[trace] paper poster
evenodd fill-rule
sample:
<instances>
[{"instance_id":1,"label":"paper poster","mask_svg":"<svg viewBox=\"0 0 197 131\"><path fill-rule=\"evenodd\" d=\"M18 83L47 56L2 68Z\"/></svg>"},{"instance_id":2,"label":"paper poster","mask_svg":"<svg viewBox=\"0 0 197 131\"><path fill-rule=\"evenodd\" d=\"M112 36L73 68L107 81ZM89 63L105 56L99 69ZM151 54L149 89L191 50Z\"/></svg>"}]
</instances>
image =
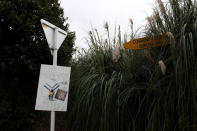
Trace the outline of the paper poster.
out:
<instances>
[{"instance_id":1,"label":"paper poster","mask_svg":"<svg viewBox=\"0 0 197 131\"><path fill-rule=\"evenodd\" d=\"M40 73L38 88L37 93L36 103L35 110L57 111L67 111L68 95L69 89L69 85L71 68L69 67L58 66L50 65L46 65L42 64L41 66Z\"/></svg>"}]
</instances>

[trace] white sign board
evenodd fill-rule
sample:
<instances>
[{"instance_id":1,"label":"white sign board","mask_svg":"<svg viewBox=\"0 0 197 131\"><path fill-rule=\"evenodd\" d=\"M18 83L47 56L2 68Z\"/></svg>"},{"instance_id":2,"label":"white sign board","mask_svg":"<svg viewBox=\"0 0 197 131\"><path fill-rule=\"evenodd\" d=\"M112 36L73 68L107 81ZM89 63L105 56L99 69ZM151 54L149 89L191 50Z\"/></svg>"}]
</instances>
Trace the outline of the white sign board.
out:
<instances>
[{"instance_id":1,"label":"white sign board","mask_svg":"<svg viewBox=\"0 0 197 131\"><path fill-rule=\"evenodd\" d=\"M50 49L55 49L53 48L57 49L61 48L60 47L67 35L67 33L63 30L58 27L57 27L54 25L45 20L41 19L42 28L43 28L48 44ZM55 30L57 30L57 34L55 34ZM53 43L55 43L54 39L55 41L56 39L56 44ZM56 47L53 46L56 45ZM55 36L56 35L58 36Z\"/></svg>"},{"instance_id":2,"label":"white sign board","mask_svg":"<svg viewBox=\"0 0 197 131\"><path fill-rule=\"evenodd\" d=\"M69 85L71 68L69 67L58 66L50 65L46 65L42 64L41 66L40 73L38 88L37 93L36 103L35 110L55 111L67 111L68 94L69 90Z\"/></svg>"}]
</instances>

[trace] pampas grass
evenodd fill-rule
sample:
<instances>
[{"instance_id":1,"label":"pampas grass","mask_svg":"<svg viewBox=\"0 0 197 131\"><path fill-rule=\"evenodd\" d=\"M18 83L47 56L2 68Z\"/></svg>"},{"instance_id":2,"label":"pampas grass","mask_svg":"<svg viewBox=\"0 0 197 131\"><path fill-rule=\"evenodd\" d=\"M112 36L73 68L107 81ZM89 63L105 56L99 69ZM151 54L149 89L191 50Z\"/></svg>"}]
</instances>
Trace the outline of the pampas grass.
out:
<instances>
[{"instance_id":1,"label":"pampas grass","mask_svg":"<svg viewBox=\"0 0 197 131\"><path fill-rule=\"evenodd\" d=\"M165 75L166 73L166 67L163 61L161 59L158 63L161 69L162 74Z\"/></svg>"},{"instance_id":2,"label":"pampas grass","mask_svg":"<svg viewBox=\"0 0 197 131\"><path fill-rule=\"evenodd\" d=\"M104 30L107 32L105 36L100 36L97 30L92 30L89 34L89 41L90 49L86 52L73 63L69 101L68 125L70 131L197 131L196 123L197 109L197 63L196 59L197 51L197 17L196 3L190 0L185 1L181 3L177 0L171 5L170 1L166 5L160 0L158 0L159 5L149 20L148 18L149 23L144 31L146 36L154 36L167 33L169 40L172 44L148 49L146 54L143 50L136 51L123 49L123 45L128 38L122 38L122 33L119 26L115 31L113 38L109 34L109 25L105 23ZM131 39L135 38L133 31L131 31ZM129 24L133 26L133 21Z\"/></svg>"}]
</instances>

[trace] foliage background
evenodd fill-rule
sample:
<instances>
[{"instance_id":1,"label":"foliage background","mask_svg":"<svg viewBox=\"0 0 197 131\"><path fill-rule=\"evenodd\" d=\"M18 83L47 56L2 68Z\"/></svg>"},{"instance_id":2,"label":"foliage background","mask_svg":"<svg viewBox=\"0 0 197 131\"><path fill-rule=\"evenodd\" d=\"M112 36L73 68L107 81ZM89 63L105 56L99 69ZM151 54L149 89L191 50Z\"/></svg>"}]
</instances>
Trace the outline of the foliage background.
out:
<instances>
[{"instance_id":1,"label":"foliage background","mask_svg":"<svg viewBox=\"0 0 197 131\"><path fill-rule=\"evenodd\" d=\"M38 130L36 127L39 127L39 130L44 130L48 130L49 120L51 120L45 116L50 115L45 112L40 113L35 110L35 102L40 66L42 64L52 64L52 57L45 38L40 22L40 18L47 20L68 32L68 36L62 45L58 53L58 65L68 65L70 60L71 60L75 38L75 33L69 30L69 24L65 21L68 19L63 17L63 10L60 6L58 0L0 0L0 98L1 96L0 105L0 124L1 130Z\"/></svg>"}]
</instances>

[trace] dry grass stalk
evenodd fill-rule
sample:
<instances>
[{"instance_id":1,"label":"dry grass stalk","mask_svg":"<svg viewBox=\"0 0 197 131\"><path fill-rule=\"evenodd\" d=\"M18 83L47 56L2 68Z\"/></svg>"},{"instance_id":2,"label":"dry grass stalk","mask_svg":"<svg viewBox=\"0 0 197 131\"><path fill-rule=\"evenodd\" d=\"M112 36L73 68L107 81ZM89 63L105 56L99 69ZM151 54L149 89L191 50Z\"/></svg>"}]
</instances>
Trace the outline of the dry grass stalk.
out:
<instances>
[{"instance_id":1,"label":"dry grass stalk","mask_svg":"<svg viewBox=\"0 0 197 131\"><path fill-rule=\"evenodd\" d=\"M174 36L171 32L168 32L166 33L170 40L170 44L175 45L176 42Z\"/></svg>"},{"instance_id":2,"label":"dry grass stalk","mask_svg":"<svg viewBox=\"0 0 197 131\"><path fill-rule=\"evenodd\" d=\"M157 10L156 9L154 17L157 21L161 21L160 14L159 16L159 11Z\"/></svg>"},{"instance_id":3,"label":"dry grass stalk","mask_svg":"<svg viewBox=\"0 0 197 131\"><path fill-rule=\"evenodd\" d=\"M161 69L163 75L165 75L166 71L166 67L163 61L161 59L158 63Z\"/></svg>"},{"instance_id":4,"label":"dry grass stalk","mask_svg":"<svg viewBox=\"0 0 197 131\"><path fill-rule=\"evenodd\" d=\"M119 32L117 36L119 40L120 38L121 40L121 34Z\"/></svg>"},{"instance_id":5,"label":"dry grass stalk","mask_svg":"<svg viewBox=\"0 0 197 131\"><path fill-rule=\"evenodd\" d=\"M148 58L150 62L154 65L154 61L151 55L147 50L146 48L144 51L144 52Z\"/></svg>"},{"instance_id":6,"label":"dry grass stalk","mask_svg":"<svg viewBox=\"0 0 197 131\"><path fill-rule=\"evenodd\" d=\"M156 1L158 2L160 10L162 13L162 14L166 15L166 13L164 5L162 1L160 0Z\"/></svg>"},{"instance_id":7,"label":"dry grass stalk","mask_svg":"<svg viewBox=\"0 0 197 131\"><path fill-rule=\"evenodd\" d=\"M112 51L112 58L114 62L118 62L118 61L120 57L120 50L119 46L116 46Z\"/></svg>"},{"instance_id":8,"label":"dry grass stalk","mask_svg":"<svg viewBox=\"0 0 197 131\"><path fill-rule=\"evenodd\" d=\"M88 32L91 37L93 35L92 32L92 31L90 31Z\"/></svg>"},{"instance_id":9,"label":"dry grass stalk","mask_svg":"<svg viewBox=\"0 0 197 131\"><path fill-rule=\"evenodd\" d=\"M109 27L108 22L105 22L104 27L107 31Z\"/></svg>"},{"instance_id":10,"label":"dry grass stalk","mask_svg":"<svg viewBox=\"0 0 197 131\"><path fill-rule=\"evenodd\" d=\"M152 24L152 19L153 21L152 17L148 17L146 18L149 24Z\"/></svg>"},{"instance_id":11,"label":"dry grass stalk","mask_svg":"<svg viewBox=\"0 0 197 131\"><path fill-rule=\"evenodd\" d=\"M169 0L172 6L174 3L176 2L173 0Z\"/></svg>"},{"instance_id":12,"label":"dry grass stalk","mask_svg":"<svg viewBox=\"0 0 197 131\"><path fill-rule=\"evenodd\" d=\"M152 16L151 17L147 17L146 19L148 22L151 28L153 28L154 20Z\"/></svg>"},{"instance_id":13,"label":"dry grass stalk","mask_svg":"<svg viewBox=\"0 0 197 131\"><path fill-rule=\"evenodd\" d=\"M129 20L129 21L133 26L133 21L130 17Z\"/></svg>"},{"instance_id":14,"label":"dry grass stalk","mask_svg":"<svg viewBox=\"0 0 197 131\"><path fill-rule=\"evenodd\" d=\"M108 41L109 40L105 39L104 44L104 50L107 51L108 49Z\"/></svg>"}]
</instances>

